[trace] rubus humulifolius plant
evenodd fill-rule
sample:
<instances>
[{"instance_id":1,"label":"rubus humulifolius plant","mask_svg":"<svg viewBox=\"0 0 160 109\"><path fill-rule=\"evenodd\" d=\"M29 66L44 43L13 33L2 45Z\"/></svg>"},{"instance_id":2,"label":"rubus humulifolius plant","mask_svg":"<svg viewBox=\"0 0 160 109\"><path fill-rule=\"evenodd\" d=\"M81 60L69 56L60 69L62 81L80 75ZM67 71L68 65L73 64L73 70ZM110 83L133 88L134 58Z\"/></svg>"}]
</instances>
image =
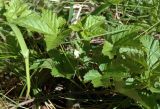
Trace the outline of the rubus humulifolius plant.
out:
<instances>
[{"instance_id":1,"label":"rubus humulifolius plant","mask_svg":"<svg viewBox=\"0 0 160 109\"><path fill-rule=\"evenodd\" d=\"M38 95L38 93L43 92L44 89L41 89L40 84L47 80L47 73L49 72L53 80L60 79L63 81L70 81L70 82L84 91L92 89L102 88L106 90L110 89L110 92L117 94L121 94L134 100L137 105L147 109L158 109L160 104L158 101L160 100L159 96L160 92L160 50L159 39L154 38L153 36L158 30L160 21L158 15L157 17L150 12L151 18L145 15L146 9L150 8L149 6L143 7L136 5L135 1L129 1L125 4L125 0L101 0L101 5L88 14L85 14L76 21L76 23L72 23L71 20L74 8L73 3L75 2L62 2L62 6L68 3L71 4L70 10L63 9L59 11L52 10L45 7L32 8L31 5L23 0L13 0L6 2L2 0L4 5L0 5L0 14L2 18L0 16L0 44L0 58L5 63L0 67L0 71L7 67L4 64L12 66L12 72L18 75L23 82L24 87L21 93L22 96L26 87L26 99ZM61 13L69 11L69 16L64 15ZM90 4L96 4L98 0L93 0ZM140 24L139 19L144 18L143 24ZM134 8L137 13L131 12L129 11ZM46 73L46 78L40 75ZM141 1L139 5L144 4ZM149 18L153 21L147 21ZM135 19L134 15L138 15ZM116 13L115 16L111 14ZM68 87L69 90L72 86ZM124 8L122 6L124 2ZM160 11L152 9L158 12Z\"/></svg>"},{"instance_id":2,"label":"rubus humulifolius plant","mask_svg":"<svg viewBox=\"0 0 160 109\"><path fill-rule=\"evenodd\" d=\"M114 85L116 91L130 97L139 103L146 108L155 108L157 105L155 97L157 95L160 93L159 85L159 75L158 71L159 67L159 59L160 55L159 40L157 40L152 36L148 35L144 35L140 37L136 38L135 37L139 35L138 31L140 31L143 29L141 26L131 25L126 25L120 24L115 28L108 28L108 30L103 33L100 33L105 35L105 40L103 45L102 52L103 55L108 57L109 58L108 62L99 64L99 69L101 69L101 72L92 69L87 72L84 76L84 82L89 82L90 80L94 87L110 87ZM90 35L85 35L81 33L85 30L81 30L77 31L80 32L82 37L86 37L91 38ZM79 27L79 23L72 26L73 30L78 30L77 27ZM97 30L98 32L98 26L95 25ZM94 19L94 15L92 18ZM84 23L87 23L87 19L86 22ZM94 35L91 36L94 37ZM97 36L96 34L95 37ZM112 82L111 80L112 77ZM147 93L150 92L152 93Z\"/></svg>"}]
</instances>

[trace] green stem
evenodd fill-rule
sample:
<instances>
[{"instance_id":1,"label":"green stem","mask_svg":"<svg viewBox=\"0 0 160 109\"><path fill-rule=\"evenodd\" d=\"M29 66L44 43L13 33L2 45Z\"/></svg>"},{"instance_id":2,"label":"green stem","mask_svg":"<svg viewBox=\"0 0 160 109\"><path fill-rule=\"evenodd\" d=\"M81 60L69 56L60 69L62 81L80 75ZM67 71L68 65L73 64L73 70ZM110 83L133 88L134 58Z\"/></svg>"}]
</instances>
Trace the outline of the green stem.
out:
<instances>
[{"instance_id":1,"label":"green stem","mask_svg":"<svg viewBox=\"0 0 160 109\"><path fill-rule=\"evenodd\" d=\"M23 56L25 60L25 64L26 76L27 90L26 95L26 99L29 97L31 85L30 78L29 62L29 49L28 49L22 34L18 27L17 26L13 24L9 24L15 34L16 37L21 49L21 53Z\"/></svg>"},{"instance_id":2,"label":"green stem","mask_svg":"<svg viewBox=\"0 0 160 109\"><path fill-rule=\"evenodd\" d=\"M27 83L25 83L23 88L20 94L19 98L21 98L27 86ZM30 79L31 79L36 72L36 70L31 74Z\"/></svg>"},{"instance_id":3,"label":"green stem","mask_svg":"<svg viewBox=\"0 0 160 109\"><path fill-rule=\"evenodd\" d=\"M26 77L27 87L26 98L28 98L29 97L31 85L30 78L29 64L29 58L25 58L25 62L26 72Z\"/></svg>"}]
</instances>

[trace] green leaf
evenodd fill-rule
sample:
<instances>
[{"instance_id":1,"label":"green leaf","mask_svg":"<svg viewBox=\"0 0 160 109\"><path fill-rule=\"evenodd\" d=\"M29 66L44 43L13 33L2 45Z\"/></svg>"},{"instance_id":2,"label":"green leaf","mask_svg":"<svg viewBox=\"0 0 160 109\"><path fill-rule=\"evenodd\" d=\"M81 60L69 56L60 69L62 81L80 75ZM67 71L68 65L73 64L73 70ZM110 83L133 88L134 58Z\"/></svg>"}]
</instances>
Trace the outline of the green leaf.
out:
<instances>
[{"instance_id":1,"label":"green leaf","mask_svg":"<svg viewBox=\"0 0 160 109\"><path fill-rule=\"evenodd\" d=\"M81 33L82 37L87 40L88 40L96 36L104 34L106 32L105 28L105 24L106 22L104 17L100 16L95 16L89 15L91 16L88 16L84 25L83 26L83 31Z\"/></svg>"},{"instance_id":2,"label":"green leaf","mask_svg":"<svg viewBox=\"0 0 160 109\"><path fill-rule=\"evenodd\" d=\"M4 5L4 0L0 0L0 11L3 7Z\"/></svg>"},{"instance_id":3,"label":"green leaf","mask_svg":"<svg viewBox=\"0 0 160 109\"><path fill-rule=\"evenodd\" d=\"M94 87L98 87L103 85L101 81L101 79L102 75L96 70L90 70L89 72L84 75L84 82L88 82L91 81L91 83L92 83Z\"/></svg>"},{"instance_id":4,"label":"green leaf","mask_svg":"<svg viewBox=\"0 0 160 109\"><path fill-rule=\"evenodd\" d=\"M57 27L62 28L60 27L64 28L62 27L66 24L66 20L64 18L60 17L58 17L58 20L59 26Z\"/></svg>"},{"instance_id":5,"label":"green leaf","mask_svg":"<svg viewBox=\"0 0 160 109\"><path fill-rule=\"evenodd\" d=\"M48 24L40 18L42 17L36 13L34 13L28 16L23 18L24 19L19 19L19 22L18 20L17 24L30 30L33 31L45 34L46 35L52 35L53 31L52 30L49 26L50 25L46 25Z\"/></svg>"},{"instance_id":6,"label":"green leaf","mask_svg":"<svg viewBox=\"0 0 160 109\"><path fill-rule=\"evenodd\" d=\"M48 51L55 48L56 47L61 43L63 38L67 36L67 34L65 34L67 30L63 32L62 33L62 29L65 23L66 23L65 19L61 18L63 17L58 17L57 14L52 12L53 11L47 10L42 10L42 13L40 15L37 13L33 12L27 16L20 18L10 18L6 13L6 16L7 18L12 20L16 20L16 22L15 23L19 25L28 29L29 30L41 33L45 34L44 35L45 43L46 41L47 51Z\"/></svg>"},{"instance_id":7,"label":"green leaf","mask_svg":"<svg viewBox=\"0 0 160 109\"><path fill-rule=\"evenodd\" d=\"M121 65L121 60L114 59L116 60L112 60L112 63L108 64L106 70L107 68L107 70L103 72L103 75L101 80L102 80L105 86L109 86L108 85L110 81L110 77L111 79L112 77L113 81L121 81L125 78L131 77L130 76L129 71L128 73L122 64Z\"/></svg>"},{"instance_id":8,"label":"green leaf","mask_svg":"<svg viewBox=\"0 0 160 109\"><path fill-rule=\"evenodd\" d=\"M113 50L113 46L110 42L106 41L105 41L102 51L103 55L107 56L111 59L113 59L114 55Z\"/></svg>"},{"instance_id":9,"label":"green leaf","mask_svg":"<svg viewBox=\"0 0 160 109\"><path fill-rule=\"evenodd\" d=\"M80 22L75 23L77 24L72 24L70 27L72 30L77 32L83 29L82 23Z\"/></svg>"},{"instance_id":10,"label":"green leaf","mask_svg":"<svg viewBox=\"0 0 160 109\"><path fill-rule=\"evenodd\" d=\"M128 58L131 59L130 62L132 60L139 63L144 66L146 66L145 57L145 56L144 52L140 49L139 50L137 46L137 49L135 45L135 47L129 46L127 47L122 47L119 49L119 53L123 56L125 56L128 60Z\"/></svg>"},{"instance_id":11,"label":"green leaf","mask_svg":"<svg viewBox=\"0 0 160 109\"><path fill-rule=\"evenodd\" d=\"M98 87L103 86L103 82L102 84L101 78L96 78L90 82L92 83L94 87Z\"/></svg>"},{"instance_id":12,"label":"green leaf","mask_svg":"<svg viewBox=\"0 0 160 109\"><path fill-rule=\"evenodd\" d=\"M132 38L134 38L132 36L135 32L137 35L137 30L138 32L141 28L141 27L133 25L119 25L115 28L111 27L108 31L113 32L115 32L115 34L111 35L112 36L107 38L111 38L113 44L119 45L122 44L122 45L127 42ZM114 31L120 31L118 33Z\"/></svg>"},{"instance_id":13,"label":"green leaf","mask_svg":"<svg viewBox=\"0 0 160 109\"><path fill-rule=\"evenodd\" d=\"M56 67L53 67L51 73L52 76L57 77L64 77L64 75L60 73Z\"/></svg>"},{"instance_id":14,"label":"green leaf","mask_svg":"<svg viewBox=\"0 0 160 109\"><path fill-rule=\"evenodd\" d=\"M8 21L11 22L16 22L18 18L22 18L27 16L31 14L31 11L27 8L29 8L27 4L22 0L11 0L8 5L6 3L5 7L7 11L6 12L4 15L6 16Z\"/></svg>"},{"instance_id":15,"label":"green leaf","mask_svg":"<svg viewBox=\"0 0 160 109\"><path fill-rule=\"evenodd\" d=\"M150 107L141 97L141 96L138 91L133 88L126 88L123 81L119 81L115 82L115 87L118 92L131 98L135 100L136 101L137 101L146 108L149 109L150 109Z\"/></svg>"},{"instance_id":16,"label":"green leaf","mask_svg":"<svg viewBox=\"0 0 160 109\"><path fill-rule=\"evenodd\" d=\"M152 93L156 93L160 94L160 89L155 88L153 87L149 87L149 88Z\"/></svg>"},{"instance_id":17,"label":"green leaf","mask_svg":"<svg viewBox=\"0 0 160 109\"><path fill-rule=\"evenodd\" d=\"M114 72L109 72L105 74L111 77L116 81L121 79L121 80L130 76L129 75L127 72L117 71L118 72L112 71ZM104 77L105 77L105 76L104 75ZM106 75L106 77L107 77L107 76Z\"/></svg>"},{"instance_id":18,"label":"green leaf","mask_svg":"<svg viewBox=\"0 0 160 109\"><path fill-rule=\"evenodd\" d=\"M52 69L56 63L54 62L56 61L52 61L54 60L49 58L47 59L39 59L33 62L33 63L30 67L30 69L32 69L45 68Z\"/></svg>"},{"instance_id":19,"label":"green leaf","mask_svg":"<svg viewBox=\"0 0 160 109\"><path fill-rule=\"evenodd\" d=\"M118 71L118 68L117 71L111 71L105 72L102 78L103 82L108 81L109 81L110 77L111 78L115 81L120 81L124 79L125 78L129 77L129 74L125 72L121 71Z\"/></svg>"},{"instance_id":20,"label":"green leaf","mask_svg":"<svg viewBox=\"0 0 160 109\"><path fill-rule=\"evenodd\" d=\"M156 68L157 67L157 63L156 65L157 61L159 64L160 54L159 41L154 39L152 36L142 36L140 39L141 42L144 47L144 49L147 55L147 60L146 58L149 69L153 69L152 70Z\"/></svg>"},{"instance_id":21,"label":"green leaf","mask_svg":"<svg viewBox=\"0 0 160 109\"><path fill-rule=\"evenodd\" d=\"M157 104L159 104L157 100L160 98L159 97L159 95L157 94L152 93L154 94L150 94L143 92L142 91L140 95L144 103L138 102L141 104L145 107L147 108L148 106L148 109L159 109L159 105ZM158 99L157 99L157 98L158 98Z\"/></svg>"},{"instance_id":22,"label":"green leaf","mask_svg":"<svg viewBox=\"0 0 160 109\"><path fill-rule=\"evenodd\" d=\"M55 36L47 36L47 34L45 40L47 45L47 49L48 51L54 48L55 48L63 42L67 35L68 36L70 34L70 30L69 29L65 29L67 30L64 30L57 35L57 37L53 38Z\"/></svg>"},{"instance_id":23,"label":"green leaf","mask_svg":"<svg viewBox=\"0 0 160 109\"><path fill-rule=\"evenodd\" d=\"M90 28L94 26L99 26L103 23L105 22L105 18L102 16L93 16L91 15L87 17L84 27L86 29Z\"/></svg>"},{"instance_id":24,"label":"green leaf","mask_svg":"<svg viewBox=\"0 0 160 109\"><path fill-rule=\"evenodd\" d=\"M133 55L137 55L143 57L144 55L143 51L136 48L130 47L121 47L119 50L120 53L123 54L121 53L125 53L129 56L132 57Z\"/></svg>"},{"instance_id":25,"label":"green leaf","mask_svg":"<svg viewBox=\"0 0 160 109\"><path fill-rule=\"evenodd\" d=\"M54 35L46 35L45 38L46 45L47 47L47 51L48 51L52 49L57 47L57 45L59 45L61 41L61 38L60 40L61 37L58 37Z\"/></svg>"},{"instance_id":26,"label":"green leaf","mask_svg":"<svg viewBox=\"0 0 160 109\"><path fill-rule=\"evenodd\" d=\"M100 71L106 71L107 69L107 64L100 64L99 67Z\"/></svg>"}]
</instances>

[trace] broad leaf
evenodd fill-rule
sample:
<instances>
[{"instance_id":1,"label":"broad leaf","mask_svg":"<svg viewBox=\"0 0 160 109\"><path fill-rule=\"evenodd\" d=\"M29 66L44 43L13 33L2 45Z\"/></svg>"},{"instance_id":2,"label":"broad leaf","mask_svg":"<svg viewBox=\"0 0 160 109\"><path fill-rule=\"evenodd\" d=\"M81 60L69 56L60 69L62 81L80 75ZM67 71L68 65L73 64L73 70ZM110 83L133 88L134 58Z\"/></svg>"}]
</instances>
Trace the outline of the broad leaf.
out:
<instances>
[{"instance_id":1,"label":"broad leaf","mask_svg":"<svg viewBox=\"0 0 160 109\"><path fill-rule=\"evenodd\" d=\"M32 13L32 14L28 16L21 19L20 18L18 22L17 23L17 24L30 30L33 31L45 34L46 35L52 35L53 31L52 32L52 28L50 28L48 24L44 21L42 20L40 15L37 13Z\"/></svg>"},{"instance_id":2,"label":"broad leaf","mask_svg":"<svg viewBox=\"0 0 160 109\"><path fill-rule=\"evenodd\" d=\"M5 6L5 7L7 11L5 14L5 16L6 16L8 21L12 22L16 22L18 18L22 18L27 16L31 14L31 11L27 8L29 8L27 4L23 2L25 1L21 0L11 0L13 1L9 2L9 4Z\"/></svg>"},{"instance_id":3,"label":"broad leaf","mask_svg":"<svg viewBox=\"0 0 160 109\"><path fill-rule=\"evenodd\" d=\"M105 18L101 16L90 16L92 15L88 16L84 25L84 28L87 29L91 28L91 27L95 26L99 27L97 26L101 26L101 24L105 23Z\"/></svg>"},{"instance_id":4,"label":"broad leaf","mask_svg":"<svg viewBox=\"0 0 160 109\"><path fill-rule=\"evenodd\" d=\"M27 28L37 32L43 33L45 37L45 41L47 46L47 49L48 51L56 47L60 44L62 39L64 38L66 34L65 35L61 35L61 27L65 24L65 20L63 18L59 17L57 17L57 15L51 11L47 10L43 10L41 16L35 14L25 19L22 19L20 24L22 24L22 26L27 27Z\"/></svg>"},{"instance_id":5,"label":"broad leaf","mask_svg":"<svg viewBox=\"0 0 160 109\"><path fill-rule=\"evenodd\" d=\"M129 47L122 47L119 49L119 53L123 56L121 57L125 56L125 58L129 59L127 58L132 59L129 61L133 61L132 60L139 63L144 66L146 66L145 58L145 54L144 53L141 49L137 49L136 47L131 47L127 46Z\"/></svg>"},{"instance_id":6,"label":"broad leaf","mask_svg":"<svg viewBox=\"0 0 160 109\"><path fill-rule=\"evenodd\" d=\"M113 62L109 64L106 66L106 68L107 70L103 72L102 80L105 86L108 86L108 81L109 83L111 78L113 81L120 81L124 79L125 78L131 77L130 76L129 72L127 72L125 68L123 66L120 60L116 59L111 61Z\"/></svg>"},{"instance_id":7,"label":"broad leaf","mask_svg":"<svg viewBox=\"0 0 160 109\"><path fill-rule=\"evenodd\" d=\"M118 45L122 44L122 45L132 39L134 34L136 33L137 35L137 33L141 28L142 27L131 25L119 25L115 28L112 27L107 31L114 32L116 33L106 38L111 38L112 43ZM114 31L119 31L119 33L118 33Z\"/></svg>"},{"instance_id":8,"label":"broad leaf","mask_svg":"<svg viewBox=\"0 0 160 109\"><path fill-rule=\"evenodd\" d=\"M80 21L75 24L72 24L70 27L72 30L78 32L83 29L82 23Z\"/></svg>"},{"instance_id":9,"label":"broad leaf","mask_svg":"<svg viewBox=\"0 0 160 109\"><path fill-rule=\"evenodd\" d=\"M114 56L113 49L113 45L109 42L107 41L105 41L102 51L103 55L108 56L111 60Z\"/></svg>"},{"instance_id":10,"label":"broad leaf","mask_svg":"<svg viewBox=\"0 0 160 109\"><path fill-rule=\"evenodd\" d=\"M73 31L80 32L81 36L86 40L89 40L94 37L101 36L104 34L106 34L106 24L105 17L101 16L97 16L92 15L88 16L84 22L83 24L83 21L80 21L75 24L71 25L70 27Z\"/></svg>"},{"instance_id":11,"label":"broad leaf","mask_svg":"<svg viewBox=\"0 0 160 109\"><path fill-rule=\"evenodd\" d=\"M55 66L56 62L52 59L39 59L35 61L34 61L32 65L31 64L30 69L35 69L42 68L46 68L51 69Z\"/></svg>"},{"instance_id":12,"label":"broad leaf","mask_svg":"<svg viewBox=\"0 0 160 109\"><path fill-rule=\"evenodd\" d=\"M158 61L159 64L160 54L159 41L154 39L152 36L142 36L140 39L141 42L144 47L144 49L147 55L147 59L146 59L149 69L152 70L156 68L158 66L155 66Z\"/></svg>"},{"instance_id":13,"label":"broad leaf","mask_svg":"<svg viewBox=\"0 0 160 109\"><path fill-rule=\"evenodd\" d=\"M138 91L133 88L126 88L123 81L118 81L116 82L115 83L116 92L117 91L120 93L125 95L135 100L136 101L137 101L146 108L149 109L150 109L150 107L141 97L141 96Z\"/></svg>"},{"instance_id":14,"label":"broad leaf","mask_svg":"<svg viewBox=\"0 0 160 109\"><path fill-rule=\"evenodd\" d=\"M91 83L92 83L94 87L98 87L103 85L101 81L101 79L102 75L96 70L90 70L89 72L84 75L84 82L88 82L91 81Z\"/></svg>"},{"instance_id":15,"label":"broad leaf","mask_svg":"<svg viewBox=\"0 0 160 109\"><path fill-rule=\"evenodd\" d=\"M136 49L138 48L128 47L121 47L119 50L120 53L123 54L121 53L126 53L127 55L131 57L135 55L140 56L138 57L143 57L144 55L143 51Z\"/></svg>"},{"instance_id":16,"label":"broad leaf","mask_svg":"<svg viewBox=\"0 0 160 109\"><path fill-rule=\"evenodd\" d=\"M67 22L62 17L58 17L57 14L52 12L52 11L43 9L40 14L29 10L28 7L28 5L21 0L14 0L8 4L10 5L8 6L6 6L7 13L6 11L5 15L9 22L17 24L28 29L29 30L37 32L42 33L44 34L45 42L46 42L47 50L48 51L58 46L61 42L64 37L68 35L67 34L63 35L65 34L62 35L62 29L64 25Z\"/></svg>"},{"instance_id":17,"label":"broad leaf","mask_svg":"<svg viewBox=\"0 0 160 109\"><path fill-rule=\"evenodd\" d=\"M58 71L59 70L55 67L53 67L51 73L52 76L57 77L64 77L64 75Z\"/></svg>"},{"instance_id":18,"label":"broad leaf","mask_svg":"<svg viewBox=\"0 0 160 109\"><path fill-rule=\"evenodd\" d=\"M82 37L87 40L92 39L90 38L94 37L104 34L106 32L105 27L105 18L101 16L93 16L89 15L91 16L87 17L85 24L83 26L83 31L81 33Z\"/></svg>"}]
</instances>

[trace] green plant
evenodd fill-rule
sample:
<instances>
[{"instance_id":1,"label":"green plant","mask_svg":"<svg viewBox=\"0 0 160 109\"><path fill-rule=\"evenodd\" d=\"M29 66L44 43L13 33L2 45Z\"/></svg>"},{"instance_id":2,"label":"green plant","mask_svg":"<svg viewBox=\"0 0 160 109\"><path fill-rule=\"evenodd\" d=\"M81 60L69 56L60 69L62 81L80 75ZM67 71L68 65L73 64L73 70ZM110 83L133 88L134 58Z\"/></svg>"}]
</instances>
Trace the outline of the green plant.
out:
<instances>
[{"instance_id":1,"label":"green plant","mask_svg":"<svg viewBox=\"0 0 160 109\"><path fill-rule=\"evenodd\" d=\"M38 2L19 0L13 0L6 2L2 0L0 2L0 26L0 59L2 59L5 64L0 63L0 72L6 71L7 65L9 65L10 70L19 76L20 79L23 80L23 88L20 95L23 96L23 93L27 85L26 98L39 95L45 91L40 85L44 82L46 87L49 83L45 83L48 79L56 83L60 84L60 80L56 79L62 79L62 81L67 81L64 88L70 93L67 89L77 91L77 89L72 87L78 87L82 92L90 90L94 92L94 91L101 87L100 91L106 91L105 95L108 89L111 92L118 94L122 94L134 100L136 104L143 108L150 109L157 109L159 108L160 78L160 62L159 64L160 54L159 37L157 38L159 34L159 24L160 24L158 12L159 12L159 1L157 0L146 1L124 0L108 0L110 1L102 0L85 1L69 0L60 2L58 1L51 1L47 0ZM79 13L78 20L72 24L72 20L77 13L77 9ZM89 11L85 13L82 6L86 6ZM25 61L25 65L22 64L21 55ZM78 2L80 6L80 9L75 8ZM91 11L87 6L94 8ZM62 98L68 98L66 95ZM23 75L25 71L27 75ZM58 93L54 89L54 93ZM61 7L66 5L66 8ZM49 77L51 74L53 78ZM60 7L59 12L57 9ZM148 10L153 10L149 12Z\"/></svg>"}]
</instances>

